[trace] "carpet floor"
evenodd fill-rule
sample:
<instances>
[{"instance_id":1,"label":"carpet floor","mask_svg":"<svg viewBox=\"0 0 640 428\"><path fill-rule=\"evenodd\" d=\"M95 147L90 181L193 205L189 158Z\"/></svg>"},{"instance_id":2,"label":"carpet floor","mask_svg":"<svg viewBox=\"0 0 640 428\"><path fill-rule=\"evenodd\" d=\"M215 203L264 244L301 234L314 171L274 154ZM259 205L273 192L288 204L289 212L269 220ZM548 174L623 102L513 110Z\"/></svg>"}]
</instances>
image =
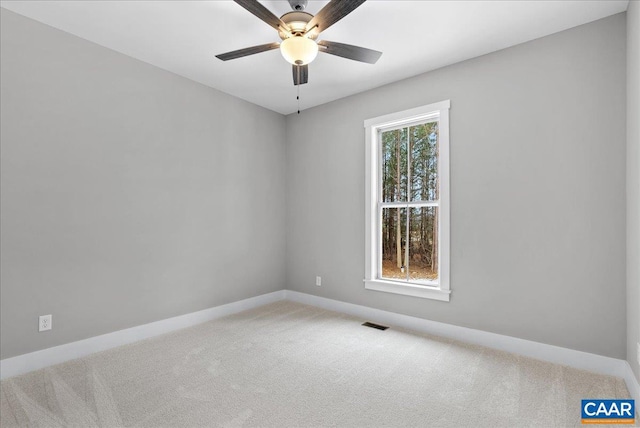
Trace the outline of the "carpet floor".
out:
<instances>
[{"instance_id":1,"label":"carpet floor","mask_svg":"<svg viewBox=\"0 0 640 428\"><path fill-rule=\"evenodd\" d=\"M628 398L629 394L622 380L424 334L393 328L383 331L360 326L364 320L288 301L276 303L5 380L0 383L0 426L5 427L22 426L45 427L108 427L131 426L162 427L326 427L561 427L580 426L580 400L584 398Z\"/></svg>"}]
</instances>

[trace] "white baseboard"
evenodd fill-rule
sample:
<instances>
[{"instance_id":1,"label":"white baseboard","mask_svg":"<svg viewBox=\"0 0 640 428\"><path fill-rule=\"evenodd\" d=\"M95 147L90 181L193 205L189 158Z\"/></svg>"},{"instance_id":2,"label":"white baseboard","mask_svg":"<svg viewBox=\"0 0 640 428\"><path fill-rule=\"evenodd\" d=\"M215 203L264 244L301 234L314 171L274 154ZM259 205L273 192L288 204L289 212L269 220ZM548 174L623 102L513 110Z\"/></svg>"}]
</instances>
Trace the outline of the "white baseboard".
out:
<instances>
[{"instance_id":1,"label":"white baseboard","mask_svg":"<svg viewBox=\"0 0 640 428\"><path fill-rule=\"evenodd\" d=\"M88 355L97 352L102 351L198 324L225 316L251 309L280 300L285 299L285 290L274 292L215 307L167 319L130 328L74 342L6 359L0 360L0 380Z\"/></svg>"},{"instance_id":2,"label":"white baseboard","mask_svg":"<svg viewBox=\"0 0 640 428\"><path fill-rule=\"evenodd\" d=\"M527 340L469 328L452 325L358 305L293 291L287 289L285 299L359 317L365 320L409 329L504 351L553 363L564 365L597 373L614 376L624 379L632 397L640 404L640 389L637 382L627 361Z\"/></svg>"},{"instance_id":3,"label":"white baseboard","mask_svg":"<svg viewBox=\"0 0 640 428\"><path fill-rule=\"evenodd\" d=\"M627 361L517 338L428 320L288 290L281 290L259 296L139 326L10 358L0 360L0 379L4 379L109 349L166 333L285 299L359 317L367 320L418 331L501 350L533 358L602 374L615 376L624 379L632 397L640 404L640 387Z\"/></svg>"},{"instance_id":4,"label":"white baseboard","mask_svg":"<svg viewBox=\"0 0 640 428\"><path fill-rule=\"evenodd\" d=\"M626 370L624 378L626 384L631 396L636 402L636 411L640 416L640 408L638 408L640 405L640 384L634 374L629 363L625 360L626 366Z\"/></svg>"}]
</instances>

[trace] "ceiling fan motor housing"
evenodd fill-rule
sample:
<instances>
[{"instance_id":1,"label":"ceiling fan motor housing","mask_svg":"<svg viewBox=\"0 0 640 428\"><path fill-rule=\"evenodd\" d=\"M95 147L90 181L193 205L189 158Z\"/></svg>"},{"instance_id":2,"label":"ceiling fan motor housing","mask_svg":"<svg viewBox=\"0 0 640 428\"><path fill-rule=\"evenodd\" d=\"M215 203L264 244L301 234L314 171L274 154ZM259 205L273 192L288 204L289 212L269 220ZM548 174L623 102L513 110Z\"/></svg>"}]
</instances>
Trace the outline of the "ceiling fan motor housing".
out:
<instances>
[{"instance_id":1,"label":"ceiling fan motor housing","mask_svg":"<svg viewBox=\"0 0 640 428\"><path fill-rule=\"evenodd\" d=\"M306 28L307 23L314 17L310 13L298 11L294 11L283 14L280 18L283 22L287 24L291 30L291 34L295 36L300 36L305 35ZM313 39L317 38L317 34L310 31L305 37ZM290 35L283 33L281 30L279 33L280 38L284 40L286 38Z\"/></svg>"}]
</instances>

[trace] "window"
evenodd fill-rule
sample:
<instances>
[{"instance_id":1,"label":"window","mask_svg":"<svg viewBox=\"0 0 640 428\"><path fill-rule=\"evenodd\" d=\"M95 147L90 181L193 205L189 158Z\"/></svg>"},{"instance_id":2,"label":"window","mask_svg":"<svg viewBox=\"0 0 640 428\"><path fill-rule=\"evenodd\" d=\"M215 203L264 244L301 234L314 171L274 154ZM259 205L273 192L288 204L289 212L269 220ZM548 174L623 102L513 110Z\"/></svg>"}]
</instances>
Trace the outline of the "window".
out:
<instances>
[{"instance_id":1,"label":"window","mask_svg":"<svg viewBox=\"0 0 640 428\"><path fill-rule=\"evenodd\" d=\"M374 290L446 301L450 298L449 271L449 100L364 121L366 133L366 241L365 288Z\"/></svg>"}]
</instances>

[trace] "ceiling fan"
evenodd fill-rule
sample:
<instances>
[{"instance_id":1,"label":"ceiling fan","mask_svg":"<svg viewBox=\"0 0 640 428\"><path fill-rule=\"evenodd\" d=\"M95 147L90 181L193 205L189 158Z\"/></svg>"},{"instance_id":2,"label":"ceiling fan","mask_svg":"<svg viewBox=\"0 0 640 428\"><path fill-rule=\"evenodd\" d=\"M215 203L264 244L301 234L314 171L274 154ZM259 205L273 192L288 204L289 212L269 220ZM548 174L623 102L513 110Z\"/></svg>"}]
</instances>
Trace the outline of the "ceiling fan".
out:
<instances>
[{"instance_id":1,"label":"ceiling fan","mask_svg":"<svg viewBox=\"0 0 640 428\"><path fill-rule=\"evenodd\" d=\"M367 0L332 0L315 15L303 11L309 0L287 0L294 11L286 13L279 18L256 0L233 0L238 4L272 27L277 30L282 42L278 43L274 42L233 51L215 56L221 60L226 61L279 48L284 58L292 64L294 86L308 83L308 64L316 58L318 51L357 61L373 64L380 58L382 52L351 45L323 40L316 41L320 33L353 11Z\"/></svg>"}]
</instances>

